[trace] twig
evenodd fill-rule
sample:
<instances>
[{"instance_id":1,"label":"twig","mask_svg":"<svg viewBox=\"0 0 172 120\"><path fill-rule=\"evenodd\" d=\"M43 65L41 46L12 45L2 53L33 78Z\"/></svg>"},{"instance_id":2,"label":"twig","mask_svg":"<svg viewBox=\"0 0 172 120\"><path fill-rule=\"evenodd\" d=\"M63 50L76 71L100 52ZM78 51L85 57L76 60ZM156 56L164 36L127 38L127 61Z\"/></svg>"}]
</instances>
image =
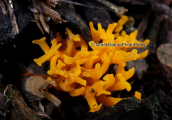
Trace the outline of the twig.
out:
<instances>
[{"instance_id":1,"label":"twig","mask_svg":"<svg viewBox=\"0 0 172 120\"><path fill-rule=\"evenodd\" d=\"M2 0L0 0L0 6L2 10L3 13L6 14L7 14L7 12L4 4Z\"/></svg>"},{"instance_id":2,"label":"twig","mask_svg":"<svg viewBox=\"0 0 172 120\"><path fill-rule=\"evenodd\" d=\"M157 16L154 21L148 34L147 39L151 40L148 46L146 47L150 50L149 51L148 55L152 55L151 54L155 53L157 40L158 33L160 28L160 25L161 21L166 17L163 15L159 15L161 16Z\"/></svg>"},{"instance_id":3,"label":"twig","mask_svg":"<svg viewBox=\"0 0 172 120\"><path fill-rule=\"evenodd\" d=\"M50 30L49 31L49 26L48 26L42 13L40 13L39 16L40 21L44 29L48 34Z\"/></svg>"},{"instance_id":4,"label":"twig","mask_svg":"<svg viewBox=\"0 0 172 120\"><path fill-rule=\"evenodd\" d=\"M38 27L42 33L43 34L44 34L43 27L44 29L48 34L50 31L48 24L46 22L46 17L52 18L51 19L56 23L67 22L61 18L60 14L49 7L50 6L52 6L51 3L53 4L57 4L52 0L49 0L51 1L46 0L45 3L41 2L38 0L28 0L32 5L33 6L28 6L28 7L30 10L31 11L34 13L34 18L35 16L36 23ZM48 6L46 5L47 3L48 2Z\"/></svg>"},{"instance_id":5,"label":"twig","mask_svg":"<svg viewBox=\"0 0 172 120\"><path fill-rule=\"evenodd\" d=\"M147 18L143 18L138 27L137 28L138 32L137 37L138 40L140 40L147 27L147 22L148 22Z\"/></svg>"},{"instance_id":6,"label":"twig","mask_svg":"<svg viewBox=\"0 0 172 120\"><path fill-rule=\"evenodd\" d=\"M106 6L109 8L115 10L113 12L118 16L120 17L121 16L126 12L129 11L123 7L120 7L106 0L95 0Z\"/></svg>"},{"instance_id":7,"label":"twig","mask_svg":"<svg viewBox=\"0 0 172 120\"><path fill-rule=\"evenodd\" d=\"M169 24L167 35L167 41L168 43L172 43L172 19L170 17L167 24Z\"/></svg>"},{"instance_id":8,"label":"twig","mask_svg":"<svg viewBox=\"0 0 172 120\"><path fill-rule=\"evenodd\" d=\"M42 27L40 23L40 18L39 14L38 9L37 9L33 6L29 6L27 7L31 10L29 11L32 11L35 19L35 21L38 27L42 33L43 35L44 33L44 32Z\"/></svg>"},{"instance_id":9,"label":"twig","mask_svg":"<svg viewBox=\"0 0 172 120\"><path fill-rule=\"evenodd\" d=\"M141 0L114 0L114 1L122 3L130 3L132 5L146 5L146 3Z\"/></svg>"},{"instance_id":10,"label":"twig","mask_svg":"<svg viewBox=\"0 0 172 120\"><path fill-rule=\"evenodd\" d=\"M145 0L148 1L150 3L153 9L154 10L158 12L163 13L171 17L172 17L172 12L171 8L167 5L159 2L156 0Z\"/></svg>"},{"instance_id":11,"label":"twig","mask_svg":"<svg viewBox=\"0 0 172 120\"><path fill-rule=\"evenodd\" d=\"M39 22L39 15L37 13L33 13L34 17L36 21L36 23L38 27L42 33L43 35L44 33L44 32Z\"/></svg>"},{"instance_id":12,"label":"twig","mask_svg":"<svg viewBox=\"0 0 172 120\"><path fill-rule=\"evenodd\" d=\"M57 23L66 22L66 21L62 19L59 13L50 8L45 4L42 2L39 3L42 5L42 6L45 12L45 14L52 18L53 21Z\"/></svg>"},{"instance_id":13,"label":"twig","mask_svg":"<svg viewBox=\"0 0 172 120\"><path fill-rule=\"evenodd\" d=\"M36 112L36 113L38 116L48 118L50 120L51 120L50 115L49 117L46 113L42 112Z\"/></svg>"},{"instance_id":14,"label":"twig","mask_svg":"<svg viewBox=\"0 0 172 120\"><path fill-rule=\"evenodd\" d=\"M38 14L38 10L33 6L32 5L28 5L29 10L34 13Z\"/></svg>"},{"instance_id":15,"label":"twig","mask_svg":"<svg viewBox=\"0 0 172 120\"><path fill-rule=\"evenodd\" d=\"M56 2L53 0L45 0L45 4L46 4L51 7L55 8L57 3L58 2Z\"/></svg>"},{"instance_id":16,"label":"twig","mask_svg":"<svg viewBox=\"0 0 172 120\"><path fill-rule=\"evenodd\" d=\"M151 12L148 12L142 20L138 26L137 29L138 30L137 39L140 40L143 35L143 33L144 33L146 29L148 24L148 20L151 14Z\"/></svg>"},{"instance_id":17,"label":"twig","mask_svg":"<svg viewBox=\"0 0 172 120\"><path fill-rule=\"evenodd\" d=\"M40 13L45 14L45 12L39 1L40 0L32 0L31 4L37 9L38 9L38 10ZM30 1L31 0L29 0L29 1Z\"/></svg>"},{"instance_id":18,"label":"twig","mask_svg":"<svg viewBox=\"0 0 172 120\"><path fill-rule=\"evenodd\" d=\"M106 8L102 7L100 7L92 6L80 3L71 1L72 0L55 0L53 1L60 2L66 2L67 3L76 5L81 6L87 7L95 9L104 10L108 10L114 12L115 12L115 14L119 15L119 18L123 13L122 14L118 14L114 11L114 7L111 8L108 6L110 5L105 5L111 9ZM122 9L126 9L124 11L124 13L128 11L127 9L123 8L124 7L119 7L115 5L115 8L118 7L117 9L122 10ZM110 4L112 4L111 2ZM103 3L102 2L102 4L103 4ZM122 12L123 11L121 11L121 12Z\"/></svg>"},{"instance_id":19,"label":"twig","mask_svg":"<svg viewBox=\"0 0 172 120\"><path fill-rule=\"evenodd\" d=\"M18 25L16 21L16 17L13 10L12 5L13 4L8 2L10 1L6 0L5 1L5 2L7 6L9 13L12 25L12 34L15 35L19 34L19 32Z\"/></svg>"}]
</instances>

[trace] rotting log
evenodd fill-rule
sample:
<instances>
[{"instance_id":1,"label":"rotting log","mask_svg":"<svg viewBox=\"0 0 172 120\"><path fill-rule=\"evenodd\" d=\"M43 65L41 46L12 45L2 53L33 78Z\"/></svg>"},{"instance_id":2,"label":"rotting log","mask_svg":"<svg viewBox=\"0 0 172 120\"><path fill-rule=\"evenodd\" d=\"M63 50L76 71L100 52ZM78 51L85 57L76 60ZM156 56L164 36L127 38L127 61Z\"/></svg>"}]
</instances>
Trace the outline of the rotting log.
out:
<instances>
[{"instance_id":1,"label":"rotting log","mask_svg":"<svg viewBox=\"0 0 172 120\"><path fill-rule=\"evenodd\" d=\"M68 22L62 24L64 25L70 29L75 33L76 33L80 34L83 38L84 40L88 42L92 40L91 32L90 32L89 28L86 23L84 19L83 20L79 14L75 12L74 8L72 9L69 8L73 8L69 5L71 4L61 3L63 4L59 5L57 10L55 11L59 12L62 18Z\"/></svg>"},{"instance_id":2,"label":"rotting log","mask_svg":"<svg viewBox=\"0 0 172 120\"><path fill-rule=\"evenodd\" d=\"M107 29L108 25L114 23L114 22L111 17L108 11L104 9L102 9L100 8L104 8L104 6L102 6L99 2L87 0L88 1L82 0L81 1L82 3L90 6L96 6L97 8L97 5L100 9L97 9L93 7L94 8L89 8L89 9L86 7L79 7L80 10L81 8L83 16L87 23L88 25L91 20L97 29L97 24L100 23L104 29ZM107 19L104 19L105 18Z\"/></svg>"},{"instance_id":3,"label":"rotting log","mask_svg":"<svg viewBox=\"0 0 172 120\"><path fill-rule=\"evenodd\" d=\"M151 120L170 120L170 119L167 115L165 111L162 109L158 99L156 95L152 95L146 99L140 100L134 97L132 97L129 99L125 99L121 101L114 106L111 107L107 110L101 115L91 120L146 120L144 119Z\"/></svg>"},{"instance_id":4,"label":"rotting log","mask_svg":"<svg viewBox=\"0 0 172 120\"><path fill-rule=\"evenodd\" d=\"M32 12L31 12L24 6L19 2L15 0L13 3L14 13L16 17L17 22L19 30L19 33L23 31L26 26L32 21L30 20L34 20L34 18ZM1 17L0 22L0 43L3 44L10 42L11 40L15 38L15 37L12 33L12 24L10 19L8 15L3 13L1 8L0 11L0 19Z\"/></svg>"},{"instance_id":5,"label":"rotting log","mask_svg":"<svg viewBox=\"0 0 172 120\"><path fill-rule=\"evenodd\" d=\"M28 107L19 91L15 86L14 88L12 88L6 92L6 97L9 102L13 107L12 109L11 107L11 112L12 114L11 119L14 120L24 120L22 119L31 120L41 120L38 115L37 115L35 111Z\"/></svg>"}]
</instances>

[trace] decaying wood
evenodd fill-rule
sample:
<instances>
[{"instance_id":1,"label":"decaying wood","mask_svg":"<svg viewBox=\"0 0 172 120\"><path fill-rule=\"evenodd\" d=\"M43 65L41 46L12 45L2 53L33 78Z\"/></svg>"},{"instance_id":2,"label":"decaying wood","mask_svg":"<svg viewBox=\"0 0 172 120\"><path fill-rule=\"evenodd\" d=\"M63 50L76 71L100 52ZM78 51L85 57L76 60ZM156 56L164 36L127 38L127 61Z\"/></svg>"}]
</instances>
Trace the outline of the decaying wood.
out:
<instances>
[{"instance_id":1,"label":"decaying wood","mask_svg":"<svg viewBox=\"0 0 172 120\"><path fill-rule=\"evenodd\" d=\"M121 3L128 3L132 5L145 5L146 3L142 1L138 0L113 0Z\"/></svg>"},{"instance_id":2,"label":"decaying wood","mask_svg":"<svg viewBox=\"0 0 172 120\"><path fill-rule=\"evenodd\" d=\"M14 15L15 13L16 18L19 31L19 34L23 32L25 30L26 26L28 26L34 18L31 11L24 6L19 0L10 0L13 1ZM0 45L9 43L19 36L20 35L15 36L13 35L12 28L12 24L9 13L9 10L7 10L7 14L5 16L2 11L0 7ZM4 3L4 5L7 6L5 2ZM0 1L4 1L4 0L0 0ZM2 49L0 50L1 52L2 50ZM26 0L22 0L24 1Z\"/></svg>"},{"instance_id":3,"label":"decaying wood","mask_svg":"<svg viewBox=\"0 0 172 120\"><path fill-rule=\"evenodd\" d=\"M143 35L143 33L144 33L146 29L148 24L148 20L150 16L151 11L150 13L149 11L146 15L141 21L137 28L138 31L137 38L139 41Z\"/></svg>"},{"instance_id":4,"label":"decaying wood","mask_svg":"<svg viewBox=\"0 0 172 120\"><path fill-rule=\"evenodd\" d=\"M170 7L171 6L167 6L171 3L172 3L172 1L170 0L113 0L121 3L131 3L131 5L143 5L150 4L152 8L152 10L153 10L159 13L165 14L171 17L172 17L172 11Z\"/></svg>"},{"instance_id":5,"label":"decaying wood","mask_svg":"<svg viewBox=\"0 0 172 120\"><path fill-rule=\"evenodd\" d=\"M13 6L11 2L10 4L8 0L5 0L5 2L7 6L7 7L10 17L12 25L12 34L15 35L19 34L19 30L16 17L13 10L12 6Z\"/></svg>"},{"instance_id":6,"label":"decaying wood","mask_svg":"<svg viewBox=\"0 0 172 120\"><path fill-rule=\"evenodd\" d=\"M81 16L72 10L68 8L64 8L64 9L59 8L58 11L64 19L68 21L69 22L65 23L66 26L75 33L77 33L82 36L85 41L88 42L92 40L92 38L91 33L89 28L85 22L81 17Z\"/></svg>"},{"instance_id":7,"label":"decaying wood","mask_svg":"<svg viewBox=\"0 0 172 120\"><path fill-rule=\"evenodd\" d=\"M55 8L57 3L58 2L56 2L53 0L45 0L45 4L49 6L50 7L51 7Z\"/></svg>"},{"instance_id":8,"label":"decaying wood","mask_svg":"<svg viewBox=\"0 0 172 120\"><path fill-rule=\"evenodd\" d=\"M40 13L45 14L45 11L41 5L39 1L40 0L28 0L39 12Z\"/></svg>"},{"instance_id":9,"label":"decaying wood","mask_svg":"<svg viewBox=\"0 0 172 120\"><path fill-rule=\"evenodd\" d=\"M163 120L170 120L170 118L168 117L166 112L162 109L158 99L156 95L154 95L140 101L134 97L129 98L131 99L124 99L122 100L114 106L109 108L102 114L90 120L139 120L143 120L147 119L152 120L154 119L159 120L165 119Z\"/></svg>"},{"instance_id":10,"label":"decaying wood","mask_svg":"<svg viewBox=\"0 0 172 120\"><path fill-rule=\"evenodd\" d=\"M91 8L91 9L89 8L88 10L88 7L80 7L80 10L81 8L85 21L86 19L86 21L88 25L91 20L96 28L97 26L97 24L100 23L102 27L102 28L107 29L108 25L113 23L116 21L113 21L110 15L107 10L103 9L97 9ZM90 1L80 0L81 2L89 6L98 6L100 8L105 7L103 6L98 2L94 1ZM104 19L105 18L107 19Z\"/></svg>"},{"instance_id":11,"label":"decaying wood","mask_svg":"<svg viewBox=\"0 0 172 120\"><path fill-rule=\"evenodd\" d=\"M168 43L172 43L172 18L170 18L168 19L166 24L168 25L167 37L167 41Z\"/></svg>"},{"instance_id":12,"label":"decaying wood","mask_svg":"<svg viewBox=\"0 0 172 120\"><path fill-rule=\"evenodd\" d=\"M138 27L137 28L138 32L137 37L138 40L141 38L147 27L148 19L147 18L143 18Z\"/></svg>"},{"instance_id":13,"label":"decaying wood","mask_svg":"<svg viewBox=\"0 0 172 120\"><path fill-rule=\"evenodd\" d=\"M46 22L45 19L45 18L42 13L39 12L38 9L32 6L28 6L28 7L30 10L31 12L32 10L35 20L35 21L38 27L42 33L43 35L44 33L43 29L44 27L44 29L48 34L49 32L49 27ZM42 24L42 26L40 25ZM41 27L43 26L43 28ZM41 21L41 24L40 23Z\"/></svg>"},{"instance_id":14,"label":"decaying wood","mask_svg":"<svg viewBox=\"0 0 172 120\"><path fill-rule=\"evenodd\" d=\"M56 5L58 3L52 0L47 0L43 1L46 3L44 3L38 0L28 0L32 5L33 6L28 6L29 9L33 12L36 22L36 23L38 27L42 33L43 35L44 33L43 28L48 34L50 31L50 29L48 24L47 23L51 18L55 23L59 23L66 22L66 21L62 19L60 14L56 11L55 11L50 7L53 7L53 9Z\"/></svg>"},{"instance_id":15,"label":"decaying wood","mask_svg":"<svg viewBox=\"0 0 172 120\"><path fill-rule=\"evenodd\" d=\"M46 23L45 18L43 15L43 14L40 13L39 18L42 25L44 29L48 34L50 30L49 29L49 25Z\"/></svg>"},{"instance_id":16,"label":"decaying wood","mask_svg":"<svg viewBox=\"0 0 172 120\"><path fill-rule=\"evenodd\" d=\"M42 33L43 35L44 33L44 32L39 22L39 15L37 13L33 13L36 23L38 27Z\"/></svg>"},{"instance_id":17,"label":"decaying wood","mask_svg":"<svg viewBox=\"0 0 172 120\"><path fill-rule=\"evenodd\" d=\"M0 118L6 118L7 113L8 112L3 109L7 109L5 108L6 106L5 102L6 104L6 99L2 91L0 91Z\"/></svg>"},{"instance_id":18,"label":"decaying wood","mask_svg":"<svg viewBox=\"0 0 172 120\"><path fill-rule=\"evenodd\" d=\"M41 109L39 105L38 106L38 102L34 101L29 101L31 100L27 101L27 102L29 105L36 113L40 118L46 118L50 120L51 120L50 116L43 111ZM54 105L53 102L52 104ZM39 103L40 103L40 102L39 101Z\"/></svg>"},{"instance_id":19,"label":"decaying wood","mask_svg":"<svg viewBox=\"0 0 172 120\"><path fill-rule=\"evenodd\" d=\"M75 9L74 3L69 3L68 7L70 7L68 8L76 12ZM72 0L67 0L70 2L72 2Z\"/></svg>"},{"instance_id":20,"label":"decaying wood","mask_svg":"<svg viewBox=\"0 0 172 120\"><path fill-rule=\"evenodd\" d=\"M45 12L42 6L38 0L33 0L32 2L30 1L31 2L33 6L29 6L28 8L33 12L36 22L36 23L38 27L42 33L43 35L44 33L44 32L42 28L43 27L46 32L49 33L50 30L49 29L48 23L47 25L45 18L47 18L45 16Z\"/></svg>"},{"instance_id":21,"label":"decaying wood","mask_svg":"<svg viewBox=\"0 0 172 120\"><path fill-rule=\"evenodd\" d=\"M156 46L158 33L160 28L160 25L161 21L166 17L163 15L159 15L161 16L157 16L154 21L149 32L148 36L146 38L150 40L150 42L148 46L147 47L147 48L149 51L148 55L154 54L156 50Z\"/></svg>"},{"instance_id":22,"label":"decaying wood","mask_svg":"<svg viewBox=\"0 0 172 120\"><path fill-rule=\"evenodd\" d=\"M157 0L168 5L170 5L172 2L172 0Z\"/></svg>"},{"instance_id":23,"label":"decaying wood","mask_svg":"<svg viewBox=\"0 0 172 120\"><path fill-rule=\"evenodd\" d=\"M162 25L158 35L157 47L158 46L161 44L168 43L172 43L172 19L169 17L166 18L166 19L162 21Z\"/></svg>"},{"instance_id":24,"label":"decaying wood","mask_svg":"<svg viewBox=\"0 0 172 120\"><path fill-rule=\"evenodd\" d=\"M49 117L46 113L42 112L36 112L36 114L42 117L47 118L50 120L51 120L50 115Z\"/></svg>"},{"instance_id":25,"label":"decaying wood","mask_svg":"<svg viewBox=\"0 0 172 120\"><path fill-rule=\"evenodd\" d=\"M97 1L111 9L115 11L112 11L118 16L120 17L121 16L126 12L129 11L123 7L120 7L106 0L95 0Z\"/></svg>"},{"instance_id":26,"label":"decaying wood","mask_svg":"<svg viewBox=\"0 0 172 120\"><path fill-rule=\"evenodd\" d=\"M54 22L57 23L66 22L66 21L62 19L59 13L50 8L45 4L42 2L40 2L40 3L45 11L45 14L50 17L51 17Z\"/></svg>"},{"instance_id":27,"label":"decaying wood","mask_svg":"<svg viewBox=\"0 0 172 120\"><path fill-rule=\"evenodd\" d=\"M8 99L9 99L11 104L14 108L13 107L11 111L12 113L12 119L15 120L23 120L23 118L27 119L28 120L41 120L35 112L35 111L28 107L24 100L22 96L16 87L12 88L6 93L7 100Z\"/></svg>"},{"instance_id":28,"label":"decaying wood","mask_svg":"<svg viewBox=\"0 0 172 120\"><path fill-rule=\"evenodd\" d=\"M146 1L150 3L148 4L151 4L153 10L154 10L160 13L165 14L171 17L172 17L172 12L171 8L167 5L159 2L156 0L147 0Z\"/></svg>"},{"instance_id":29,"label":"decaying wood","mask_svg":"<svg viewBox=\"0 0 172 120\"><path fill-rule=\"evenodd\" d=\"M2 0L0 0L0 6L4 14L7 14L7 12L4 4Z\"/></svg>"}]
</instances>

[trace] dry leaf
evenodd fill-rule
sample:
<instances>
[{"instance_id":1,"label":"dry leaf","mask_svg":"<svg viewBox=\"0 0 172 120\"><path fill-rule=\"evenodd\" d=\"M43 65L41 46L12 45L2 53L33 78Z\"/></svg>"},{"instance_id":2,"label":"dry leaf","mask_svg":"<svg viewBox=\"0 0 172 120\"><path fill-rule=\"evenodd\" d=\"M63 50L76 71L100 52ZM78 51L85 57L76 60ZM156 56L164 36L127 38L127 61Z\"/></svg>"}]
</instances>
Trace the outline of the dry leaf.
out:
<instances>
[{"instance_id":1,"label":"dry leaf","mask_svg":"<svg viewBox=\"0 0 172 120\"><path fill-rule=\"evenodd\" d=\"M163 44L159 46L156 52L158 58L160 62L172 68L172 51L171 53L172 49L172 44L168 43L164 44Z\"/></svg>"}]
</instances>

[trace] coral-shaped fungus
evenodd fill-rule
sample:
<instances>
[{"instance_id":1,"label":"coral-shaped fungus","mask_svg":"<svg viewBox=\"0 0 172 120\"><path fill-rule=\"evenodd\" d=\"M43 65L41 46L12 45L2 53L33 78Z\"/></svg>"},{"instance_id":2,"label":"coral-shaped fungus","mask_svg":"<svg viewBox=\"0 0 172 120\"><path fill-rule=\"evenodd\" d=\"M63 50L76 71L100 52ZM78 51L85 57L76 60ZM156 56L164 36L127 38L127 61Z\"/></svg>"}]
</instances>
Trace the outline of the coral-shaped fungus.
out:
<instances>
[{"instance_id":1,"label":"coral-shaped fungus","mask_svg":"<svg viewBox=\"0 0 172 120\"><path fill-rule=\"evenodd\" d=\"M99 110L103 104L106 106L112 106L119 102L123 98L115 98L110 96L113 91L126 89L127 91L131 91L131 85L126 81L133 76L135 70L136 69L132 68L127 71L125 71L126 62L143 58L147 56L148 50L138 54L136 49L129 50L128 48L133 48L138 47L136 46L127 45L119 46L110 46L110 44L118 44L122 43L129 44L143 44L146 46L149 42L149 40L146 40L143 42L136 40L137 30L129 35L127 35L125 31L121 31L125 22L127 21L128 17L123 15L120 20L116 23L110 24L106 31L101 26L101 24L98 24L98 30L95 29L92 22L89 23L92 36L92 41L88 42L92 50L88 50L88 45L83 39L80 35L74 35L68 28L66 29L68 37L67 39L62 39L58 32L56 39L51 40L51 47L48 46L45 40L45 37L39 40L34 40L33 43L37 44L41 47L45 54L39 58L34 60L40 67L43 63L48 60L50 61L50 68L47 72L49 75L54 76L54 79L49 78L48 80L52 80L56 82L58 87L63 91L67 92L72 96L78 96L82 95L87 101L90 107L90 112L94 112ZM118 64L117 70L115 75L111 74L106 74L101 80L100 78L104 75L108 68L112 64ZM141 93L135 91L135 96L141 100ZM95 43L99 43L104 44L108 42L109 46L99 46ZM138 46L140 48L145 46Z\"/></svg>"}]
</instances>

